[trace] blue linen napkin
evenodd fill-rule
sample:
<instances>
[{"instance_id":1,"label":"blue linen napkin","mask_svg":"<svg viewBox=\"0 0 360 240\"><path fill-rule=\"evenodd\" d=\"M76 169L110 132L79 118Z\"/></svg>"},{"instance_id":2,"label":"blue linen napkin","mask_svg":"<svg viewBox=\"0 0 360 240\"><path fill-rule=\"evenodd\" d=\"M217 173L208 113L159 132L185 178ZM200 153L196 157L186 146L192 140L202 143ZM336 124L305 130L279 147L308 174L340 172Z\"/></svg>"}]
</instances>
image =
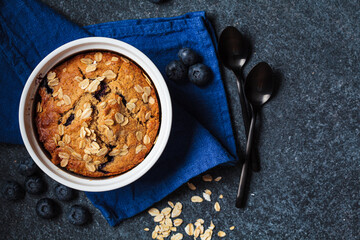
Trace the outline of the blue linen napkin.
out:
<instances>
[{"instance_id":1,"label":"blue linen napkin","mask_svg":"<svg viewBox=\"0 0 360 240\"><path fill-rule=\"evenodd\" d=\"M236 159L235 145L225 93L222 82L216 54L216 40L213 29L206 17L204 12L195 12L172 18L159 18L135 20L127 20L93 25L82 28L70 22L44 5L34 0L24 0L0 1L0 104L1 108L0 115L0 141L10 143L22 143L18 125L18 104L23 86L34 67L50 52L61 45L75 39L91 36L101 36L119 39L136 47L146 54L155 64L165 77L173 103L173 125L168 143L161 157L149 172L132 184L116 190L99 193L86 193L91 202L99 209L112 226L146 209L166 196L193 177L220 164L233 164ZM166 64L177 57L177 51L182 47L190 47L201 54L203 62L211 68L213 73L213 81L204 88L200 88L190 83L180 85L166 79L164 71Z\"/></svg>"}]
</instances>

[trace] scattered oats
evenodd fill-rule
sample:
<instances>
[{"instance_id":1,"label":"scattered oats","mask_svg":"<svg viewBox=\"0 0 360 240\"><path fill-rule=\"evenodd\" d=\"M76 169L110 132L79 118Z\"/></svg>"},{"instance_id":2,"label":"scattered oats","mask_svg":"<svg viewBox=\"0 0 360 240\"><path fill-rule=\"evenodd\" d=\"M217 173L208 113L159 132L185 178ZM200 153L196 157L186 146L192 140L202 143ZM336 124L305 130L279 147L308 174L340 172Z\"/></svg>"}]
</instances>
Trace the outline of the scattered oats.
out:
<instances>
[{"instance_id":1,"label":"scattered oats","mask_svg":"<svg viewBox=\"0 0 360 240\"><path fill-rule=\"evenodd\" d=\"M118 112L115 114L115 118L116 122L120 124L121 123L124 121L124 115L122 115L122 114Z\"/></svg>"},{"instance_id":2,"label":"scattered oats","mask_svg":"<svg viewBox=\"0 0 360 240\"><path fill-rule=\"evenodd\" d=\"M64 152L59 152L58 156L62 159L69 159L70 155L68 153Z\"/></svg>"},{"instance_id":3,"label":"scattered oats","mask_svg":"<svg viewBox=\"0 0 360 240\"><path fill-rule=\"evenodd\" d=\"M83 80L83 78L79 76L75 76L77 77L74 77L74 80L78 82L84 81Z\"/></svg>"},{"instance_id":4,"label":"scattered oats","mask_svg":"<svg viewBox=\"0 0 360 240\"><path fill-rule=\"evenodd\" d=\"M168 201L168 205L172 208L174 208L174 204L170 201Z\"/></svg>"},{"instance_id":5,"label":"scattered oats","mask_svg":"<svg viewBox=\"0 0 360 240\"><path fill-rule=\"evenodd\" d=\"M71 140L71 137L69 135L65 134L63 138L63 139L66 144L69 144Z\"/></svg>"},{"instance_id":6,"label":"scattered oats","mask_svg":"<svg viewBox=\"0 0 360 240\"><path fill-rule=\"evenodd\" d=\"M140 145L137 146L135 150L136 155L137 154L143 150L147 148L145 146L140 144Z\"/></svg>"},{"instance_id":7,"label":"scattered oats","mask_svg":"<svg viewBox=\"0 0 360 240\"><path fill-rule=\"evenodd\" d=\"M81 116L82 112L82 110L80 109L78 109L75 114L75 117L78 118Z\"/></svg>"},{"instance_id":8,"label":"scattered oats","mask_svg":"<svg viewBox=\"0 0 360 240\"><path fill-rule=\"evenodd\" d=\"M111 64L110 60L109 62L108 60L105 64L106 66L107 64L107 66Z\"/></svg>"},{"instance_id":9,"label":"scattered oats","mask_svg":"<svg viewBox=\"0 0 360 240\"><path fill-rule=\"evenodd\" d=\"M110 80L115 79L117 75L111 70L107 70L101 75L104 76L108 79Z\"/></svg>"},{"instance_id":10,"label":"scattered oats","mask_svg":"<svg viewBox=\"0 0 360 240\"><path fill-rule=\"evenodd\" d=\"M139 100L136 98L132 98L132 100L131 98L129 102L131 103L135 103Z\"/></svg>"},{"instance_id":11,"label":"scattered oats","mask_svg":"<svg viewBox=\"0 0 360 240\"><path fill-rule=\"evenodd\" d=\"M61 168L62 167L66 167L68 164L69 159L62 159L60 163Z\"/></svg>"},{"instance_id":12,"label":"scattered oats","mask_svg":"<svg viewBox=\"0 0 360 240\"><path fill-rule=\"evenodd\" d=\"M174 226L176 226L176 227L181 225L183 222L183 220L179 218L178 218L174 220Z\"/></svg>"},{"instance_id":13,"label":"scattered oats","mask_svg":"<svg viewBox=\"0 0 360 240\"><path fill-rule=\"evenodd\" d=\"M59 107L65 104L64 100L60 100L62 101L57 102L57 106Z\"/></svg>"},{"instance_id":14,"label":"scattered oats","mask_svg":"<svg viewBox=\"0 0 360 240\"><path fill-rule=\"evenodd\" d=\"M199 222L200 224L204 224L205 221L204 220L200 218L199 220L198 218L196 222Z\"/></svg>"},{"instance_id":15,"label":"scattered oats","mask_svg":"<svg viewBox=\"0 0 360 240\"><path fill-rule=\"evenodd\" d=\"M49 87L53 87L58 85L59 83L59 79L57 78L55 78L48 81L48 83Z\"/></svg>"},{"instance_id":16,"label":"scattered oats","mask_svg":"<svg viewBox=\"0 0 360 240\"><path fill-rule=\"evenodd\" d=\"M37 111L38 113L42 112L43 109L42 108L41 102L38 102L37 105Z\"/></svg>"},{"instance_id":17,"label":"scattered oats","mask_svg":"<svg viewBox=\"0 0 360 240\"><path fill-rule=\"evenodd\" d=\"M145 93L149 96L150 96L151 92L151 88L149 87L144 87L143 89Z\"/></svg>"},{"instance_id":18,"label":"scattered oats","mask_svg":"<svg viewBox=\"0 0 360 240\"><path fill-rule=\"evenodd\" d=\"M193 236L194 234L194 225L191 223L187 224L187 226L185 227L185 231L189 236Z\"/></svg>"},{"instance_id":19,"label":"scattered oats","mask_svg":"<svg viewBox=\"0 0 360 240\"><path fill-rule=\"evenodd\" d=\"M164 208L161 212L164 216L168 215L168 213L169 215L172 209L169 207Z\"/></svg>"},{"instance_id":20,"label":"scattered oats","mask_svg":"<svg viewBox=\"0 0 360 240\"><path fill-rule=\"evenodd\" d=\"M86 162L85 165L87 170L91 172L95 172L96 169L94 164L90 162Z\"/></svg>"},{"instance_id":21,"label":"scattered oats","mask_svg":"<svg viewBox=\"0 0 360 240\"><path fill-rule=\"evenodd\" d=\"M147 94L145 93L142 94L142 99L144 103L148 103L149 99Z\"/></svg>"},{"instance_id":22,"label":"scattered oats","mask_svg":"<svg viewBox=\"0 0 360 240\"><path fill-rule=\"evenodd\" d=\"M105 102L101 102L99 105L100 108L104 109L106 107L107 103Z\"/></svg>"},{"instance_id":23,"label":"scattered oats","mask_svg":"<svg viewBox=\"0 0 360 240\"><path fill-rule=\"evenodd\" d=\"M139 93L143 92L144 91L142 87L141 86L137 84L137 85L134 86L135 91Z\"/></svg>"},{"instance_id":24,"label":"scattered oats","mask_svg":"<svg viewBox=\"0 0 360 240\"><path fill-rule=\"evenodd\" d=\"M220 237L225 237L226 235L226 233L222 231L219 231L217 235Z\"/></svg>"},{"instance_id":25,"label":"scattered oats","mask_svg":"<svg viewBox=\"0 0 360 240\"><path fill-rule=\"evenodd\" d=\"M58 124L58 131L60 136L64 135L65 128L64 125L60 124L59 126Z\"/></svg>"},{"instance_id":26,"label":"scattered oats","mask_svg":"<svg viewBox=\"0 0 360 240\"><path fill-rule=\"evenodd\" d=\"M136 105L134 104L136 103L128 102L126 105L126 106L131 112L134 108L135 110Z\"/></svg>"},{"instance_id":27,"label":"scattered oats","mask_svg":"<svg viewBox=\"0 0 360 240\"><path fill-rule=\"evenodd\" d=\"M143 142L145 145L149 144L151 140L149 136L147 135L145 135L143 141Z\"/></svg>"},{"instance_id":28,"label":"scattered oats","mask_svg":"<svg viewBox=\"0 0 360 240\"><path fill-rule=\"evenodd\" d=\"M145 115L145 118L146 120L150 119L151 115L151 112L147 112Z\"/></svg>"},{"instance_id":29,"label":"scattered oats","mask_svg":"<svg viewBox=\"0 0 360 240\"><path fill-rule=\"evenodd\" d=\"M223 199L223 195L221 194L219 197L219 199Z\"/></svg>"},{"instance_id":30,"label":"scattered oats","mask_svg":"<svg viewBox=\"0 0 360 240\"><path fill-rule=\"evenodd\" d=\"M212 230L216 227L215 226L211 220L211 222L209 228L211 230Z\"/></svg>"},{"instance_id":31,"label":"scattered oats","mask_svg":"<svg viewBox=\"0 0 360 240\"><path fill-rule=\"evenodd\" d=\"M101 61L103 56L101 52L98 52L94 54L94 57L95 61L100 62Z\"/></svg>"},{"instance_id":32,"label":"scattered oats","mask_svg":"<svg viewBox=\"0 0 360 240\"><path fill-rule=\"evenodd\" d=\"M176 218L177 217L181 214L182 210L182 204L178 202L179 203L176 203L172 211L171 216L172 218Z\"/></svg>"},{"instance_id":33,"label":"scattered oats","mask_svg":"<svg viewBox=\"0 0 360 240\"><path fill-rule=\"evenodd\" d=\"M58 89L59 90L53 93L53 97L58 97L60 99L64 98L63 97L63 92L61 87Z\"/></svg>"},{"instance_id":34,"label":"scattered oats","mask_svg":"<svg viewBox=\"0 0 360 240\"><path fill-rule=\"evenodd\" d=\"M108 151L109 150L105 147L104 147L102 148L101 148L97 154L97 156L101 156L105 155Z\"/></svg>"},{"instance_id":35,"label":"scattered oats","mask_svg":"<svg viewBox=\"0 0 360 240\"><path fill-rule=\"evenodd\" d=\"M93 142L90 144L92 148L99 150L100 148L99 144L97 142Z\"/></svg>"},{"instance_id":36,"label":"scattered oats","mask_svg":"<svg viewBox=\"0 0 360 240\"><path fill-rule=\"evenodd\" d=\"M63 70L61 71L66 72L67 70L67 68L63 68Z\"/></svg>"},{"instance_id":37,"label":"scattered oats","mask_svg":"<svg viewBox=\"0 0 360 240\"><path fill-rule=\"evenodd\" d=\"M85 70L86 73L89 73L95 71L97 67L97 64L91 64L87 66Z\"/></svg>"},{"instance_id":38,"label":"scattered oats","mask_svg":"<svg viewBox=\"0 0 360 240\"><path fill-rule=\"evenodd\" d=\"M203 194L203 198L207 201L211 201L210 195L204 192Z\"/></svg>"},{"instance_id":39,"label":"scattered oats","mask_svg":"<svg viewBox=\"0 0 360 240\"><path fill-rule=\"evenodd\" d=\"M151 105L155 103L155 99L153 97L149 97L148 102L149 100L149 104L151 104Z\"/></svg>"},{"instance_id":40,"label":"scattered oats","mask_svg":"<svg viewBox=\"0 0 360 240\"><path fill-rule=\"evenodd\" d=\"M60 147L64 147L65 145L66 144L62 141L59 141L58 144Z\"/></svg>"},{"instance_id":41,"label":"scattered oats","mask_svg":"<svg viewBox=\"0 0 360 240\"><path fill-rule=\"evenodd\" d=\"M107 119L103 122L107 125L110 126L114 124L114 121L111 119Z\"/></svg>"},{"instance_id":42,"label":"scattered oats","mask_svg":"<svg viewBox=\"0 0 360 240\"><path fill-rule=\"evenodd\" d=\"M235 229L235 226L232 226L228 229L233 230Z\"/></svg>"},{"instance_id":43,"label":"scattered oats","mask_svg":"<svg viewBox=\"0 0 360 240\"><path fill-rule=\"evenodd\" d=\"M174 226L173 225L172 220L166 216L165 215L166 219L165 217L165 223L164 221L165 226L170 227Z\"/></svg>"},{"instance_id":44,"label":"scattered oats","mask_svg":"<svg viewBox=\"0 0 360 240\"><path fill-rule=\"evenodd\" d=\"M107 129L105 132L106 136L110 139L112 139L114 136L114 134L112 130L111 129Z\"/></svg>"},{"instance_id":45,"label":"scattered oats","mask_svg":"<svg viewBox=\"0 0 360 240\"><path fill-rule=\"evenodd\" d=\"M182 240L183 238L183 234L182 233L178 233L174 235L171 237L171 240Z\"/></svg>"},{"instance_id":46,"label":"scattered oats","mask_svg":"<svg viewBox=\"0 0 360 240\"><path fill-rule=\"evenodd\" d=\"M47 79L50 80L54 79L56 77L56 73L54 72L49 72L47 75Z\"/></svg>"},{"instance_id":47,"label":"scattered oats","mask_svg":"<svg viewBox=\"0 0 360 240\"><path fill-rule=\"evenodd\" d=\"M136 135L137 140L140 141L142 140L142 137L143 135L141 131L137 131L135 135Z\"/></svg>"},{"instance_id":48,"label":"scattered oats","mask_svg":"<svg viewBox=\"0 0 360 240\"><path fill-rule=\"evenodd\" d=\"M112 57L111 60L112 61L116 62L117 61L120 59L117 57Z\"/></svg>"},{"instance_id":49,"label":"scattered oats","mask_svg":"<svg viewBox=\"0 0 360 240\"><path fill-rule=\"evenodd\" d=\"M209 189L205 189L207 190L203 191L209 195L213 194L212 193Z\"/></svg>"},{"instance_id":50,"label":"scattered oats","mask_svg":"<svg viewBox=\"0 0 360 240\"><path fill-rule=\"evenodd\" d=\"M124 62L129 63L129 60L124 57L120 57Z\"/></svg>"},{"instance_id":51,"label":"scattered oats","mask_svg":"<svg viewBox=\"0 0 360 240\"><path fill-rule=\"evenodd\" d=\"M217 182L219 181L223 178L220 176L216 178L213 180Z\"/></svg>"},{"instance_id":52,"label":"scattered oats","mask_svg":"<svg viewBox=\"0 0 360 240\"><path fill-rule=\"evenodd\" d=\"M111 99L107 101L109 102L108 103L111 105L113 105L117 103L116 99Z\"/></svg>"},{"instance_id":53,"label":"scattered oats","mask_svg":"<svg viewBox=\"0 0 360 240\"><path fill-rule=\"evenodd\" d=\"M86 136L90 136L91 134L91 132L89 128L85 127L86 135Z\"/></svg>"},{"instance_id":54,"label":"scattered oats","mask_svg":"<svg viewBox=\"0 0 360 240\"><path fill-rule=\"evenodd\" d=\"M193 196L192 198L191 196L191 201L194 202L203 202L203 199L201 197L197 196Z\"/></svg>"},{"instance_id":55,"label":"scattered oats","mask_svg":"<svg viewBox=\"0 0 360 240\"><path fill-rule=\"evenodd\" d=\"M220 210L220 205L217 201L214 206L214 208L218 213Z\"/></svg>"},{"instance_id":56,"label":"scattered oats","mask_svg":"<svg viewBox=\"0 0 360 240\"><path fill-rule=\"evenodd\" d=\"M127 125L129 121L128 117L125 117L123 123L120 125L123 126Z\"/></svg>"},{"instance_id":57,"label":"scattered oats","mask_svg":"<svg viewBox=\"0 0 360 240\"><path fill-rule=\"evenodd\" d=\"M70 105L71 104L71 100L69 96L68 95L64 95L63 98L66 105Z\"/></svg>"},{"instance_id":58,"label":"scattered oats","mask_svg":"<svg viewBox=\"0 0 360 240\"><path fill-rule=\"evenodd\" d=\"M161 214L156 215L154 218L154 222L159 222L163 220L164 219L164 215L160 213Z\"/></svg>"},{"instance_id":59,"label":"scattered oats","mask_svg":"<svg viewBox=\"0 0 360 240\"><path fill-rule=\"evenodd\" d=\"M190 189L194 191L195 189L196 191L196 186L192 183L191 182L187 182L187 184L189 188Z\"/></svg>"},{"instance_id":60,"label":"scattered oats","mask_svg":"<svg viewBox=\"0 0 360 240\"><path fill-rule=\"evenodd\" d=\"M87 162L88 162L92 160L93 159L89 156L91 155L85 154L84 153L83 160Z\"/></svg>"},{"instance_id":61,"label":"scattered oats","mask_svg":"<svg viewBox=\"0 0 360 240\"><path fill-rule=\"evenodd\" d=\"M81 62L86 64L89 65L93 63L93 60L89 58L84 58L80 59Z\"/></svg>"},{"instance_id":62,"label":"scattered oats","mask_svg":"<svg viewBox=\"0 0 360 240\"><path fill-rule=\"evenodd\" d=\"M85 91L92 93L96 91L97 91L98 85L99 87L100 81L98 80L93 80L86 89Z\"/></svg>"},{"instance_id":63,"label":"scattered oats","mask_svg":"<svg viewBox=\"0 0 360 240\"><path fill-rule=\"evenodd\" d=\"M116 156L120 154L120 150L119 149L116 149L112 150L109 154L109 156Z\"/></svg>"},{"instance_id":64,"label":"scattered oats","mask_svg":"<svg viewBox=\"0 0 360 240\"><path fill-rule=\"evenodd\" d=\"M160 211L156 208L150 208L148 211L149 214L154 217L155 216L160 214Z\"/></svg>"},{"instance_id":65,"label":"scattered oats","mask_svg":"<svg viewBox=\"0 0 360 240\"><path fill-rule=\"evenodd\" d=\"M78 84L81 89L86 89L89 85L89 79L85 78L87 79L85 79L80 82L78 83L80 84Z\"/></svg>"},{"instance_id":66,"label":"scattered oats","mask_svg":"<svg viewBox=\"0 0 360 240\"><path fill-rule=\"evenodd\" d=\"M82 113L80 118L83 119L89 118L91 116L92 112L92 108L86 108Z\"/></svg>"},{"instance_id":67,"label":"scattered oats","mask_svg":"<svg viewBox=\"0 0 360 240\"><path fill-rule=\"evenodd\" d=\"M153 231L152 234L152 239L156 239L158 235L156 231Z\"/></svg>"},{"instance_id":68,"label":"scattered oats","mask_svg":"<svg viewBox=\"0 0 360 240\"><path fill-rule=\"evenodd\" d=\"M105 79L105 76L99 76L101 77L96 77L95 81L96 80L97 80L101 82L102 81Z\"/></svg>"},{"instance_id":69,"label":"scattered oats","mask_svg":"<svg viewBox=\"0 0 360 240\"><path fill-rule=\"evenodd\" d=\"M199 227L197 227L194 232L194 234L193 234L195 239L200 235L200 231L201 231Z\"/></svg>"},{"instance_id":70,"label":"scattered oats","mask_svg":"<svg viewBox=\"0 0 360 240\"><path fill-rule=\"evenodd\" d=\"M72 152L72 156L73 156L79 160L82 160L82 158L81 154L80 154L76 152Z\"/></svg>"},{"instance_id":71,"label":"scattered oats","mask_svg":"<svg viewBox=\"0 0 360 240\"><path fill-rule=\"evenodd\" d=\"M149 231L149 228L144 228L144 231Z\"/></svg>"},{"instance_id":72,"label":"scattered oats","mask_svg":"<svg viewBox=\"0 0 360 240\"><path fill-rule=\"evenodd\" d=\"M211 175L209 174L204 175L202 176L202 180L206 182L211 182L213 179Z\"/></svg>"}]
</instances>

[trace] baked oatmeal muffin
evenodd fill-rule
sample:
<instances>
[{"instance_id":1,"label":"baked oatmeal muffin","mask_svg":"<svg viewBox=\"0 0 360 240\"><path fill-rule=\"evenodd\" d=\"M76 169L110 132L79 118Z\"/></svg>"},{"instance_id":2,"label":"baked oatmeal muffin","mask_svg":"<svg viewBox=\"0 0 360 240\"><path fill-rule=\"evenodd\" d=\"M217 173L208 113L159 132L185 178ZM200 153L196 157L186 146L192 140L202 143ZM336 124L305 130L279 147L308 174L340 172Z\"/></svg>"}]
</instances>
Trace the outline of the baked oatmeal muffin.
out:
<instances>
[{"instance_id":1,"label":"baked oatmeal muffin","mask_svg":"<svg viewBox=\"0 0 360 240\"><path fill-rule=\"evenodd\" d=\"M80 175L91 177L101 177L121 174L131 169L142 162L153 146L158 133L160 122L159 103L154 86L142 69L129 59L112 52L99 51L82 53L72 57L59 64L48 72L38 90L39 100L37 104L35 121L40 141L51 156L51 160L54 164Z\"/></svg>"}]
</instances>

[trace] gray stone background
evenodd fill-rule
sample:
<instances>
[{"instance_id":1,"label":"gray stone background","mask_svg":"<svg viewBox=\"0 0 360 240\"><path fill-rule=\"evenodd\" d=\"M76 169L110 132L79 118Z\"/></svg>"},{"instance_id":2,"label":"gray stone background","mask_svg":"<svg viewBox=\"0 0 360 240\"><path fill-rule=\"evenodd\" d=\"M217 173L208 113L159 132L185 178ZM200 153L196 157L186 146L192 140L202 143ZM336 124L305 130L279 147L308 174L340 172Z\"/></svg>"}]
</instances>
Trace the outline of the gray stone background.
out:
<instances>
[{"instance_id":1,"label":"gray stone background","mask_svg":"<svg viewBox=\"0 0 360 240\"><path fill-rule=\"evenodd\" d=\"M213 23L218 35L227 25L233 25L243 32L251 41L254 52L245 69L245 75L258 62L267 61L278 74L280 85L277 95L263 109L261 116L261 127L258 142L262 171L253 175L251 185L251 195L246 209L240 211L233 206L240 173L240 167L218 167L209 171L214 176L222 176L223 180L217 183L203 183L199 176L192 181L199 187L194 193L184 185L154 206L163 209L169 201L182 202L184 207L181 217L185 222L178 230L183 233L185 225L202 217L207 227L211 219L216 226L216 232L221 229L227 233L226 239L359 239L359 202L360 114L359 110L360 102L359 92L360 78L360 1L349 1L272 1L258 0L254 1L218 0L171 0L159 5L143 0L73 0L41 0L46 4L80 26L126 19L176 16L192 11L204 10ZM67 204L60 203L63 211L60 217L51 221L40 219L35 215L35 204L38 199L45 196L53 196L52 190L55 182L46 177L48 192L40 196L28 196L18 203L0 202L0 239L151 239L151 232L143 232L144 227L154 228L155 224L145 211L115 227L110 227L97 209L96 210L81 192L75 201ZM23 146L0 144L1 179L16 179L21 183L25 179L15 172L16 160L30 157ZM244 150L244 135L235 78L228 70L223 69L225 86L228 92L233 119L241 146ZM66 221L66 212L75 202L88 206L93 216L91 223L83 227L75 227ZM199 195L206 187L213 192L213 200L223 193L224 199L219 200L222 210L218 213L213 212L213 203L192 204L190 198L195 194ZM237 226L234 231L228 230L231 225Z\"/></svg>"}]
</instances>

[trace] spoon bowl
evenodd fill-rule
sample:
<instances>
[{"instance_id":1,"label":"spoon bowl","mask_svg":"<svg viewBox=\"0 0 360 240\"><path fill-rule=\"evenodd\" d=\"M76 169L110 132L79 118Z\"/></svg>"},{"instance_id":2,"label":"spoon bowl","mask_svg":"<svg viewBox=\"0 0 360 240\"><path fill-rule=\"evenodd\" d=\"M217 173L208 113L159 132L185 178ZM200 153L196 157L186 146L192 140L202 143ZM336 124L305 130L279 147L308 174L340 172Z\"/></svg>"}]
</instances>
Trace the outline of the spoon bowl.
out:
<instances>
[{"instance_id":1,"label":"spoon bowl","mask_svg":"<svg viewBox=\"0 0 360 240\"><path fill-rule=\"evenodd\" d=\"M223 63L227 68L231 69L242 68L245 64L248 57L250 51L244 38L242 35L235 27L229 26L223 30L219 39L219 44L218 46L220 58L221 58Z\"/></svg>"},{"instance_id":2,"label":"spoon bowl","mask_svg":"<svg viewBox=\"0 0 360 240\"><path fill-rule=\"evenodd\" d=\"M270 66L265 62L261 62L254 67L248 75L245 84L244 89L246 97L251 105L255 108L261 107L264 104L269 100L274 90L274 82L272 79L272 70Z\"/></svg>"}]
</instances>

